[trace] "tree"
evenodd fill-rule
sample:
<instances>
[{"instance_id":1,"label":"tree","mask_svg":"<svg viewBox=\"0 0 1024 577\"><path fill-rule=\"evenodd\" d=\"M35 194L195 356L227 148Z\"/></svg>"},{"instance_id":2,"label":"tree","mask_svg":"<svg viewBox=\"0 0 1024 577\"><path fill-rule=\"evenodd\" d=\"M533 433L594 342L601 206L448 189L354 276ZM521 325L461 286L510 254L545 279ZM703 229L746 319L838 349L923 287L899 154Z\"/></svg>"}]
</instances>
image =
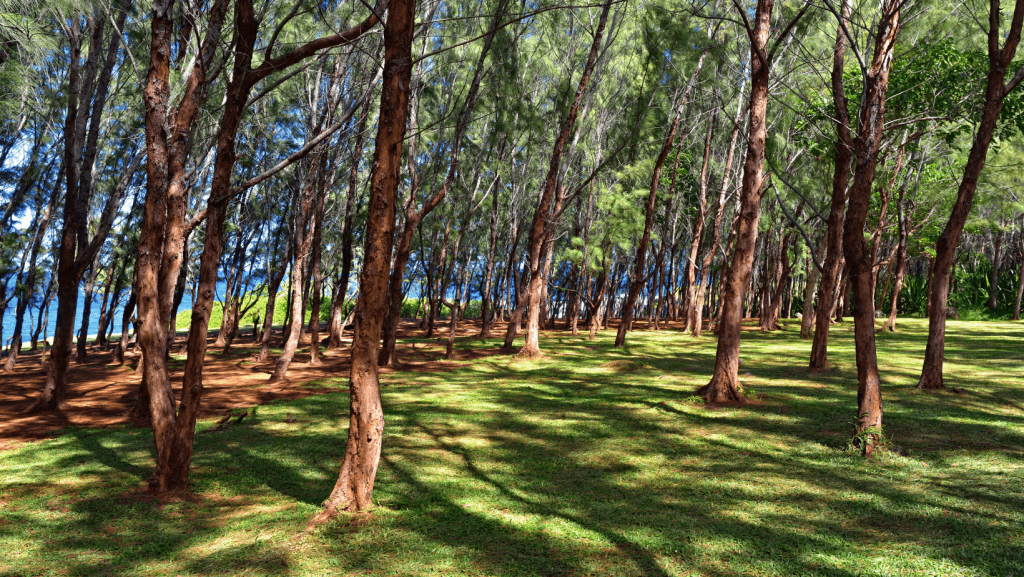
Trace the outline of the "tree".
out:
<instances>
[{"instance_id":1,"label":"tree","mask_svg":"<svg viewBox=\"0 0 1024 577\"><path fill-rule=\"evenodd\" d=\"M985 165L986 158L1005 99L1024 78L1023 66L1006 82L1006 77L1020 41L1022 24L1024 20L1024 0L1016 0L1011 23L1000 48L1000 24L1001 16L999 0L990 0L987 37L988 59L989 63L983 109L949 220L935 244L935 256L930 269L930 293L929 330L922 372L917 387L926 390L943 389L943 372L945 327L950 276L955 251L972 205L979 177Z\"/></svg>"},{"instance_id":2,"label":"tree","mask_svg":"<svg viewBox=\"0 0 1024 577\"><path fill-rule=\"evenodd\" d=\"M311 522L312 526L328 521L342 511L364 511L372 506L372 492L381 453L384 417L379 388L378 365L382 322L387 309L387 288L395 225L396 204L410 91L415 4L414 0L390 0L387 20L384 27L384 67L379 120L374 153L363 270L360 276L360 295L356 307L350 383L350 416L347 446L339 477L321 512Z\"/></svg>"}]
</instances>

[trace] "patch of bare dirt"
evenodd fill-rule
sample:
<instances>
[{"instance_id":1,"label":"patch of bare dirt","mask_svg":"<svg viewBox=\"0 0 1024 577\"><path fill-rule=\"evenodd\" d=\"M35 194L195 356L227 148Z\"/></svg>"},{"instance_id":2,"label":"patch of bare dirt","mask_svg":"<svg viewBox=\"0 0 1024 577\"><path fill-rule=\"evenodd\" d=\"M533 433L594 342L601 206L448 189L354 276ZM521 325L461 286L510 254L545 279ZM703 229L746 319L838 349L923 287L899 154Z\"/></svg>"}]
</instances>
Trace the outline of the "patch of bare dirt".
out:
<instances>
[{"instance_id":1,"label":"patch of bare dirt","mask_svg":"<svg viewBox=\"0 0 1024 577\"><path fill-rule=\"evenodd\" d=\"M27 351L19 355L18 366L12 374L0 374L0 450L11 448L24 442L51 437L54 432L69 426L103 428L126 424L149 426L146 420L133 420L128 416L135 403L142 375L135 370L140 354L131 344L123 366L113 364L113 353L90 345L85 363L79 363L72 356L66 409L29 415L23 414L41 391L46 377L45 369L40 366L40 351ZM203 371L204 387L200 419L220 418L232 409L244 408L280 399L292 399L330 392L337 389L323 387L324 380L348 379L350 367L350 332L341 349L320 352L321 366L309 366L309 342L307 337L296 354L285 381L267 383L276 361L275 354L260 364L254 360L260 350L249 331L239 336L226 354L212 346L215 334L211 336ZM429 342L404 342L400 339L423 336L416 321L403 321L399 329L398 367L384 368L382 372L432 372L454 370L457 365L443 358L448 329L443 320L435 330L436 339ZM185 335L179 335L171 349L170 374L176 398L180 396L184 363L177 355L184 355ZM506 354L481 342L482 349L456 349L453 361L465 361ZM479 323L462 321L457 340L470 343L479 332ZM271 346L280 347L280 332L276 332Z\"/></svg>"}]
</instances>

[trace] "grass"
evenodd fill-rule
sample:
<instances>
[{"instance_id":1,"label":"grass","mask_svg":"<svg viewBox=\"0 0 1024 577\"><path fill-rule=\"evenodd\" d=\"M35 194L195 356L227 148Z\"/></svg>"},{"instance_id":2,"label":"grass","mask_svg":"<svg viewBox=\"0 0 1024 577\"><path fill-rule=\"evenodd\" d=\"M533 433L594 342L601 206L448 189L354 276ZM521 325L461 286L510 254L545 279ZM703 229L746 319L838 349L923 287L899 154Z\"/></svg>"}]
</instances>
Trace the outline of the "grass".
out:
<instances>
[{"instance_id":1,"label":"grass","mask_svg":"<svg viewBox=\"0 0 1024 577\"><path fill-rule=\"evenodd\" d=\"M714 355L714 338L693 341L676 332L632 333L625 349L613 349L611 330L592 342L566 335L541 339L548 357L531 363L500 356L456 364L451 372L383 375L387 429L372 515L349 516L309 535L300 531L332 487L344 448L348 404L343 378L320 382L328 394L263 406L241 424L216 433L211 422L200 423L193 469L194 500L160 506L140 493L153 464L152 434L145 429L67 430L58 437L0 454L0 575L616 575L998 575L1024 575L1024 389L1020 323L949 323L947 383L966 392L929 394L913 389L924 346L925 321L901 321L901 332L878 337L884 391L886 436L909 456L886 452L868 462L846 450L855 414L856 387L850 322L835 328L831 350L834 372L809 377L804 369L810 343L798 339L796 325L774 334L744 333L741 369L751 403L741 408L706 409L691 393L707 380ZM479 340L459 344L481 348Z\"/></svg>"}]
</instances>

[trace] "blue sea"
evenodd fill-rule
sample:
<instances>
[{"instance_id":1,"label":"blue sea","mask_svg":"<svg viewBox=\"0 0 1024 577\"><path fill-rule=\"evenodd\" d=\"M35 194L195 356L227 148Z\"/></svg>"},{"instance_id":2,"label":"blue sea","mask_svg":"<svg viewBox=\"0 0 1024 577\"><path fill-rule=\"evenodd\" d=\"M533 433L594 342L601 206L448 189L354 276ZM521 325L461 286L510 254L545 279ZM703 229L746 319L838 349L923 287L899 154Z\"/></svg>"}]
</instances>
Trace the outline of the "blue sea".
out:
<instances>
[{"instance_id":1,"label":"blue sea","mask_svg":"<svg viewBox=\"0 0 1024 577\"><path fill-rule=\"evenodd\" d=\"M8 346L8 340L12 337L15 326L16 299L12 299L3 315L2 340L3 349ZM98 330L102 293L102 287L94 292L87 333L91 336L96 334ZM39 308L29 307L24 322L22 334L23 346L28 346L39 314ZM127 290L123 291L115 309L113 334L119 334L121 330L121 322L124 308L129 296ZM74 331L76 337L81 326L85 300L84 290L80 290L77 304ZM47 337L52 339L55 329L57 305L56 296L51 303L48 313L49 320L47 324ZM186 288L178 312L191 309L192 304L190 291ZM216 298L223 297L225 284L222 280L217 286ZM40 332L40 340L44 336Z\"/></svg>"}]
</instances>

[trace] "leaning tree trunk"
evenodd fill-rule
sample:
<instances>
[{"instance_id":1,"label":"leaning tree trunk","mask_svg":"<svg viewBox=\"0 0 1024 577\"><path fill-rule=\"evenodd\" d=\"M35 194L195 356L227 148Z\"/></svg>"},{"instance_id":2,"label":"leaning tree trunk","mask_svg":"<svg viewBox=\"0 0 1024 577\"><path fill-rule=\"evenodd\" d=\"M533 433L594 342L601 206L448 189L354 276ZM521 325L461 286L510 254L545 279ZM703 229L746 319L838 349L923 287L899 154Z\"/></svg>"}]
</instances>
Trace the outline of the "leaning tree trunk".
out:
<instances>
[{"instance_id":1,"label":"leaning tree trunk","mask_svg":"<svg viewBox=\"0 0 1024 577\"><path fill-rule=\"evenodd\" d=\"M646 208L644 228L637 248L633 278L628 291L623 314L614 343L614 347L620 347L624 344L626 332L630 329L635 301L641 289L646 282L645 274L647 250L654 219L658 185L660 181L662 168L671 150L685 100L684 98L678 109L676 114L671 123L661 151L656 160L652 177Z\"/></svg>"},{"instance_id":2,"label":"leaning tree trunk","mask_svg":"<svg viewBox=\"0 0 1024 577\"><path fill-rule=\"evenodd\" d=\"M525 343L518 355L527 358L540 356L539 336L543 277L542 255L548 236L551 232L555 223L550 214L554 198L560 188L557 181L563 149L574 127L587 86L596 61L601 40L612 4L610 0L604 4L591 47L574 98L560 132L555 141L547 175L544 182L528 236L527 264L529 272L529 281L524 290L528 309Z\"/></svg>"},{"instance_id":3,"label":"leaning tree trunk","mask_svg":"<svg viewBox=\"0 0 1024 577\"><path fill-rule=\"evenodd\" d=\"M826 253L819 282L815 315L815 327L809 364L810 371L823 371L828 367L827 350L829 331L832 316L832 306L835 301L838 286L840 263L842 256L842 232L848 182L853 158L854 144L850 129L850 120L847 104L843 77L844 61L847 40L843 28L848 26L853 0L844 0L836 38L831 78L833 102L836 114L835 124L837 133L830 208L826 228Z\"/></svg>"},{"instance_id":4,"label":"leaning tree trunk","mask_svg":"<svg viewBox=\"0 0 1024 577\"><path fill-rule=\"evenodd\" d=\"M758 0L754 20L754 27L750 35L751 45L751 85L748 133L734 255L722 296L723 307L718 326L719 339L713 376L709 384L699 389L697 393L711 403L743 401L738 375L742 306L751 276L763 188L762 170L765 150L766 128L765 122L769 82L769 65L766 47L771 26L770 21L774 0Z\"/></svg>"},{"instance_id":5,"label":"leaning tree trunk","mask_svg":"<svg viewBox=\"0 0 1024 577\"><path fill-rule=\"evenodd\" d=\"M8 355L4 367L4 373L13 373L22 345L22 335L24 320L28 305L35 290L35 284L38 273L37 267L38 257L51 215L59 194L59 177L51 195L49 203L42 215L37 215L35 220L36 234L32 245L28 270L23 281L16 307L15 326Z\"/></svg>"},{"instance_id":6,"label":"leaning tree trunk","mask_svg":"<svg viewBox=\"0 0 1024 577\"><path fill-rule=\"evenodd\" d=\"M935 255L930 272L930 291L929 330L924 362L918 388L929 390L941 389L943 385L943 367L945 327L949 281L956 248L971 208L979 176L985 164L988 149L993 137L1004 99L1020 82L1024 68L1020 69L1010 81L1004 85L1008 67L1013 60L1021 35L1021 28L1024 21L1024 0L1016 1L1010 28L1003 47L999 48L999 41L1002 36L999 31L1000 14L998 0L992 0L990 7L988 39L989 66L984 108L967 161L951 215L935 246Z\"/></svg>"},{"instance_id":7,"label":"leaning tree trunk","mask_svg":"<svg viewBox=\"0 0 1024 577\"><path fill-rule=\"evenodd\" d=\"M415 21L413 0L390 0L384 36L385 58L378 130L374 157L363 266L353 342L350 393L350 420L347 446L339 477L322 511L311 523L316 524L327 521L343 510L363 511L372 507L372 491L380 458L384 421L379 388L377 356L379 352L382 321L388 307L387 290L395 224L395 209L407 115L412 64L412 40Z\"/></svg>"}]
</instances>

